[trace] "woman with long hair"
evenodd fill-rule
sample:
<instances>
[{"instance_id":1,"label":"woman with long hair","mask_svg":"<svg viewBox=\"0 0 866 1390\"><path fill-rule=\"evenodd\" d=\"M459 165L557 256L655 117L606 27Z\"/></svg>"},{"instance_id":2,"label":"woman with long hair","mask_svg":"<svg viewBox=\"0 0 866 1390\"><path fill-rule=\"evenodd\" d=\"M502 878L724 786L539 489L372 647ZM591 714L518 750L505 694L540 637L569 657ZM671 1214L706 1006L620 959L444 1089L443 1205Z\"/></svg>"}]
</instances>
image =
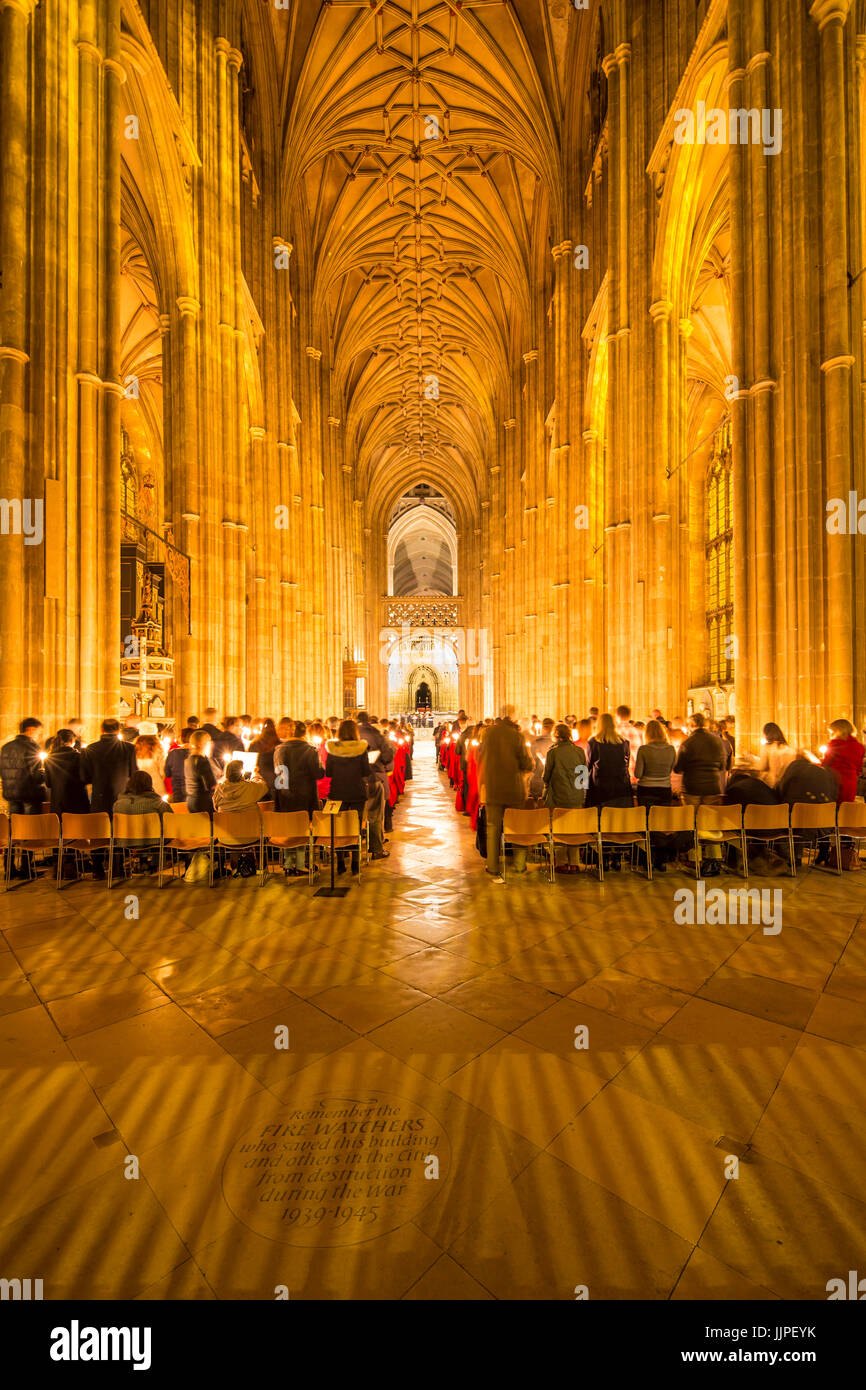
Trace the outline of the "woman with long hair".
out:
<instances>
[{"instance_id":1,"label":"woman with long hair","mask_svg":"<svg viewBox=\"0 0 866 1390\"><path fill-rule=\"evenodd\" d=\"M153 734L142 734L136 740L134 746L137 768L150 776L154 790L160 798L166 793L164 756L158 735Z\"/></svg>"},{"instance_id":2,"label":"woman with long hair","mask_svg":"<svg viewBox=\"0 0 866 1390\"><path fill-rule=\"evenodd\" d=\"M274 758L275 751L280 742L274 722L272 718L266 717L261 722L260 730L257 736L249 745L249 751L257 753L256 766L256 771L266 785L270 797L274 794L275 765Z\"/></svg>"},{"instance_id":3,"label":"woman with long hair","mask_svg":"<svg viewBox=\"0 0 866 1390\"><path fill-rule=\"evenodd\" d=\"M630 748L629 741L617 732L613 716L608 711L599 715L596 731L589 741L589 788L585 804L592 806L630 807L635 803L628 771Z\"/></svg>"},{"instance_id":4,"label":"woman with long hair","mask_svg":"<svg viewBox=\"0 0 866 1390\"><path fill-rule=\"evenodd\" d=\"M775 787L780 780L785 770L795 756L796 750L790 747L779 725L773 722L768 722L763 727L763 747L757 770L763 779L770 787Z\"/></svg>"}]
</instances>

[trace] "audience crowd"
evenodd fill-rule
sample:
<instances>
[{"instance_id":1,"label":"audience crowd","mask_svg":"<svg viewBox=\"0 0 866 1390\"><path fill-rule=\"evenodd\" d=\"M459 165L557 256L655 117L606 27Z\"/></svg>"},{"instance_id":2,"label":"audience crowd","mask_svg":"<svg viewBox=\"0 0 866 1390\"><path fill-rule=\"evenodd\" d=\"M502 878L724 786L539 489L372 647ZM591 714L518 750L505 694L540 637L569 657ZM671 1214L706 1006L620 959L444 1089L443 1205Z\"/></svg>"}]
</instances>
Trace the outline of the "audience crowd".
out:
<instances>
[{"instance_id":1,"label":"audience crowd","mask_svg":"<svg viewBox=\"0 0 866 1390\"><path fill-rule=\"evenodd\" d=\"M647 721L632 720L631 710L623 704L611 714L593 707L583 719L570 714L560 721L535 715L516 719L513 707L504 707L499 718L474 721L461 709L455 721L440 722L433 731L439 762L456 794L455 809L470 818L488 873L499 883L503 817L507 808L548 807L554 809L718 804L761 805L852 801L864 792L864 747L848 719L833 720L819 753L789 745L778 723L764 724L760 754L737 753L734 718L713 719L701 712L668 721L657 708ZM672 835L653 840L653 864L657 872L684 855L685 841ZM578 848L557 846L558 873L580 872ZM721 847L711 842L705 847L702 873L717 874L721 868ZM526 872L527 851L517 844L513 847L514 872ZM816 863L828 862L831 852L826 841L819 845ZM612 854L610 868L619 868L619 860ZM847 865L860 864L854 854Z\"/></svg>"},{"instance_id":2,"label":"audience crowd","mask_svg":"<svg viewBox=\"0 0 866 1390\"><path fill-rule=\"evenodd\" d=\"M0 785L8 813L26 815L101 812L134 815L170 813L180 805L190 812L244 811L260 803L278 811L304 811L310 819L328 798L342 803L342 810L355 810L368 824L372 859L388 858L385 846L395 806L412 774L414 728L407 721L378 719L364 711L355 720L319 717L305 721L228 715L217 724L217 710L208 707L202 721L190 715L179 732L146 720L105 718L98 738L85 744L83 721L74 719L47 739L39 718L23 718L17 735L0 748ZM285 868L291 876L306 874L306 849L286 851ZM99 879L105 876L105 854L92 855L92 871ZM12 864L11 876L30 876L27 863ZM338 872L346 871L348 854L338 856ZM359 870L357 850L352 855L353 873Z\"/></svg>"}]
</instances>

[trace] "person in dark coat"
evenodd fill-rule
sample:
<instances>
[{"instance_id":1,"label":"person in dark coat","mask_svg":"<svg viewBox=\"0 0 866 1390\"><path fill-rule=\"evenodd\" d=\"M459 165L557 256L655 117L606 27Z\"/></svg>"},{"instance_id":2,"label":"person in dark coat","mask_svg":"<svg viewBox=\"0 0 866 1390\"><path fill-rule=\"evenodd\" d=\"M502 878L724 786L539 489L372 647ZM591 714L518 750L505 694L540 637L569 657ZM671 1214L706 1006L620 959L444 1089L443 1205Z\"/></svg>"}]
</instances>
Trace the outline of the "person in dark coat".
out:
<instances>
[{"instance_id":1,"label":"person in dark coat","mask_svg":"<svg viewBox=\"0 0 866 1390\"><path fill-rule=\"evenodd\" d=\"M526 802L527 788L525 774L533 771L533 760L520 729L513 720L514 710L513 706L504 706L500 722L487 729L478 750L477 760L480 795L486 809L487 853L487 871L496 882L502 882L499 859L505 808L523 808Z\"/></svg>"},{"instance_id":2,"label":"person in dark coat","mask_svg":"<svg viewBox=\"0 0 866 1390\"><path fill-rule=\"evenodd\" d=\"M339 726L337 740L328 740L325 772L330 781L329 799L342 802L341 811L356 811L361 822L367 798L367 780L371 771L367 753L367 742L359 739L357 726L353 720L344 720ZM352 872L357 874L360 868L358 850L352 850ZM338 854L339 872L345 871L345 852Z\"/></svg>"},{"instance_id":3,"label":"person in dark coat","mask_svg":"<svg viewBox=\"0 0 866 1390\"><path fill-rule=\"evenodd\" d=\"M111 814L115 801L125 790L128 780L137 769L134 745L122 738L119 720L107 719L102 722L100 739L87 746L83 755L82 770L85 782L91 789L91 811Z\"/></svg>"},{"instance_id":4,"label":"person in dark coat","mask_svg":"<svg viewBox=\"0 0 866 1390\"><path fill-rule=\"evenodd\" d=\"M631 807L635 803L629 773L630 747L629 740L618 734L612 714L603 713L599 716L596 734L589 741L589 785L586 801L587 806Z\"/></svg>"},{"instance_id":5,"label":"person in dark coat","mask_svg":"<svg viewBox=\"0 0 866 1390\"><path fill-rule=\"evenodd\" d=\"M212 740L203 727L193 732L189 741L189 751L184 767L187 808L191 813L206 812L212 815L214 810L213 793L218 781L222 775L222 769L212 756Z\"/></svg>"},{"instance_id":6,"label":"person in dark coat","mask_svg":"<svg viewBox=\"0 0 866 1390\"><path fill-rule=\"evenodd\" d=\"M805 751L798 749L793 760L789 763L782 775L777 788L780 799L790 806L800 803L813 803L824 804L837 801L838 783L831 770L808 757Z\"/></svg>"},{"instance_id":7,"label":"person in dark coat","mask_svg":"<svg viewBox=\"0 0 866 1390\"><path fill-rule=\"evenodd\" d=\"M64 813L86 814L91 810L84 773L83 755L77 750L74 730L65 728L58 731L52 742L52 749L45 763L45 772L50 794L51 812L61 817Z\"/></svg>"},{"instance_id":8,"label":"person in dark coat","mask_svg":"<svg viewBox=\"0 0 866 1390\"><path fill-rule=\"evenodd\" d=\"M275 752L280 742L273 719L269 717L262 721L260 733L249 745L249 751L257 754L256 769L259 776L267 785L269 799L275 796Z\"/></svg>"},{"instance_id":9,"label":"person in dark coat","mask_svg":"<svg viewBox=\"0 0 866 1390\"><path fill-rule=\"evenodd\" d=\"M10 814L41 814L44 801L48 798L43 762L37 738L42 725L37 718L26 718L19 724L19 734L0 749L0 783Z\"/></svg>"},{"instance_id":10,"label":"person in dark coat","mask_svg":"<svg viewBox=\"0 0 866 1390\"><path fill-rule=\"evenodd\" d=\"M302 722L295 722L293 736L287 741L279 745L274 752L274 794L277 810L281 812L306 811L310 815L319 808L317 782L321 774L321 766L317 751L306 739L306 725Z\"/></svg>"},{"instance_id":11,"label":"person in dark coat","mask_svg":"<svg viewBox=\"0 0 866 1390\"><path fill-rule=\"evenodd\" d=\"M718 803L721 793L721 779L727 760L727 752L720 738L705 728L705 716L698 711L690 719L691 733L681 744L674 771L683 777L683 799L688 804Z\"/></svg>"},{"instance_id":12,"label":"person in dark coat","mask_svg":"<svg viewBox=\"0 0 866 1390\"><path fill-rule=\"evenodd\" d=\"M372 763L372 777L381 784L382 794L381 802L385 809L382 817L370 822L371 846L372 857L376 859L388 857L388 852L384 848L384 840L386 829L391 828L386 823L390 809L389 803L390 791L389 774L394 767L395 757L394 744L388 736L383 734L371 716L361 711L358 716L358 736L367 743L369 751L380 754ZM379 805L380 798L372 795L376 788L371 788L371 804Z\"/></svg>"},{"instance_id":13,"label":"person in dark coat","mask_svg":"<svg viewBox=\"0 0 866 1390\"><path fill-rule=\"evenodd\" d=\"M320 806L317 784L322 772L322 766L317 749L307 741L307 727L302 721L292 721L292 736L277 746L273 754L274 768L274 781L273 792L276 810L280 812L306 811L309 819ZM304 876L306 849L286 850L283 862L289 876Z\"/></svg>"},{"instance_id":14,"label":"person in dark coat","mask_svg":"<svg viewBox=\"0 0 866 1390\"><path fill-rule=\"evenodd\" d=\"M189 741L194 729L190 725L182 730L180 743L169 750L165 760L164 774L166 779L170 782L170 800L174 803L186 801L185 763L189 754Z\"/></svg>"},{"instance_id":15,"label":"person in dark coat","mask_svg":"<svg viewBox=\"0 0 866 1390\"><path fill-rule=\"evenodd\" d=\"M212 758L221 771L234 753L246 751L239 732L242 726L239 717L229 716L224 719L222 731L212 741Z\"/></svg>"},{"instance_id":16,"label":"person in dark coat","mask_svg":"<svg viewBox=\"0 0 866 1390\"><path fill-rule=\"evenodd\" d=\"M776 787L770 785L762 779L759 761L747 754L739 755L734 764L733 770L727 781L724 797L725 802L742 806L755 805L779 805L780 799Z\"/></svg>"}]
</instances>

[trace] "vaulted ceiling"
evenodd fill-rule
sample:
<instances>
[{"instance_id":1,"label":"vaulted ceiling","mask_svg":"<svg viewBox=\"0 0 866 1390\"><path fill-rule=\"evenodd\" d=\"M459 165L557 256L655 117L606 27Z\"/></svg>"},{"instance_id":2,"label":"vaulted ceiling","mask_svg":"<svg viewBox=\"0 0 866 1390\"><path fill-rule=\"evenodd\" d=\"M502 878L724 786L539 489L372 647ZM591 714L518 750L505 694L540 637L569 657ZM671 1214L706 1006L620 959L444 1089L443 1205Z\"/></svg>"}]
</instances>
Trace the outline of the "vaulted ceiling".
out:
<instances>
[{"instance_id":1,"label":"vaulted ceiling","mask_svg":"<svg viewBox=\"0 0 866 1390\"><path fill-rule=\"evenodd\" d=\"M507 4L499 0L334 0L322 7L300 2L286 65L288 85L283 150L283 186L289 207L305 214L312 267L314 325L329 344L334 380L345 406L345 448L365 490L385 470L407 483L424 474L453 490L475 489L510 403L512 366L532 343L532 299L539 291L539 267L549 260L549 221L555 220L561 185L558 138L561 62L569 13L562 1Z\"/></svg>"}]
</instances>

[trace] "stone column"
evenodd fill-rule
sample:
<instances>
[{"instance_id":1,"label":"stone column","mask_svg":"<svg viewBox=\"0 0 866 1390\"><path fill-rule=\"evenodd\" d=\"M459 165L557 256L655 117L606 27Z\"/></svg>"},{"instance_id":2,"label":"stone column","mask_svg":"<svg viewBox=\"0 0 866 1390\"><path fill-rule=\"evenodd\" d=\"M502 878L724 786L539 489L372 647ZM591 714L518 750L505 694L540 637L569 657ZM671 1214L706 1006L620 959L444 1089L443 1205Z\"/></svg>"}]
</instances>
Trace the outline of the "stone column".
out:
<instances>
[{"instance_id":1,"label":"stone column","mask_svg":"<svg viewBox=\"0 0 866 1390\"><path fill-rule=\"evenodd\" d=\"M0 0L0 188L0 264L3 292L0 296L0 491L12 508L22 507L29 498L32 518L34 500L27 469L29 332L27 309L30 263L27 213L31 147L29 88L28 36L33 0ZM25 536L16 532L10 515L8 534L0 534L0 720L3 735L13 732L13 722L32 711L21 709L22 692L27 691L27 642L24 630L25 602Z\"/></svg>"}]
</instances>

